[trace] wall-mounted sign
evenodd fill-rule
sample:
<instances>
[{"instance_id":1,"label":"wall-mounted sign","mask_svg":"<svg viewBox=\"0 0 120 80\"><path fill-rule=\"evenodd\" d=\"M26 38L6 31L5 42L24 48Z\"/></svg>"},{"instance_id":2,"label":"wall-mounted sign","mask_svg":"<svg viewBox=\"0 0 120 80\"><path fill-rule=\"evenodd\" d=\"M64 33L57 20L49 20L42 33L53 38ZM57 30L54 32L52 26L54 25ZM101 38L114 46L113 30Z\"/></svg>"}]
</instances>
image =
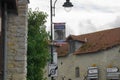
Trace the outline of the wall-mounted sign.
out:
<instances>
[{"instance_id":1,"label":"wall-mounted sign","mask_svg":"<svg viewBox=\"0 0 120 80\"><path fill-rule=\"evenodd\" d=\"M53 52L53 63L55 64L59 63L56 61L58 61L58 57L57 52Z\"/></svg>"},{"instance_id":2,"label":"wall-mounted sign","mask_svg":"<svg viewBox=\"0 0 120 80\"><path fill-rule=\"evenodd\" d=\"M98 80L98 74L99 76L98 71L98 67L88 67L88 69L87 80Z\"/></svg>"},{"instance_id":3,"label":"wall-mounted sign","mask_svg":"<svg viewBox=\"0 0 120 80\"><path fill-rule=\"evenodd\" d=\"M110 72L112 73L107 73L107 79L113 80L111 79L116 80L120 80L120 72Z\"/></svg>"},{"instance_id":4,"label":"wall-mounted sign","mask_svg":"<svg viewBox=\"0 0 120 80\"><path fill-rule=\"evenodd\" d=\"M64 41L65 39L65 23L54 23L54 40L57 41Z\"/></svg>"},{"instance_id":5,"label":"wall-mounted sign","mask_svg":"<svg viewBox=\"0 0 120 80\"><path fill-rule=\"evenodd\" d=\"M114 68L107 68L107 72L118 72L119 69L116 67L112 67Z\"/></svg>"},{"instance_id":6,"label":"wall-mounted sign","mask_svg":"<svg viewBox=\"0 0 120 80\"><path fill-rule=\"evenodd\" d=\"M118 68L117 67L113 67L111 68L107 68L107 79L109 79L120 80L120 73Z\"/></svg>"},{"instance_id":7,"label":"wall-mounted sign","mask_svg":"<svg viewBox=\"0 0 120 80\"><path fill-rule=\"evenodd\" d=\"M98 70L96 69L93 69L89 70L89 73L98 73Z\"/></svg>"},{"instance_id":8,"label":"wall-mounted sign","mask_svg":"<svg viewBox=\"0 0 120 80\"><path fill-rule=\"evenodd\" d=\"M96 67L88 67L88 73L98 73L98 68Z\"/></svg>"}]
</instances>

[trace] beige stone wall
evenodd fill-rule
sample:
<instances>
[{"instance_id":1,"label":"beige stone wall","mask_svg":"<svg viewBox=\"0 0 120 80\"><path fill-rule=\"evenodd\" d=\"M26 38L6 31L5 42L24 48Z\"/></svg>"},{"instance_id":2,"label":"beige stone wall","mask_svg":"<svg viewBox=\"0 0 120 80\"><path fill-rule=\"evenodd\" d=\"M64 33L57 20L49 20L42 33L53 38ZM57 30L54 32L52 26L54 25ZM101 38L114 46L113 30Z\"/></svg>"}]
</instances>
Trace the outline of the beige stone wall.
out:
<instances>
[{"instance_id":1,"label":"beige stone wall","mask_svg":"<svg viewBox=\"0 0 120 80\"><path fill-rule=\"evenodd\" d=\"M99 80L106 80L106 68L111 66L116 67L118 67L120 70L120 64L119 66L120 60L120 46L119 46L117 47L116 47L106 50L95 53L83 54L79 55L75 55L71 54L66 57L59 57L58 60L58 75L55 80L63 80L62 77L64 77L64 80L69 80L67 79L76 80L84 80L84 78L87 74L88 67L95 65L99 68ZM75 75L75 68L78 67L79 67L80 71L80 77L76 78ZM49 80L49 78L47 79Z\"/></svg>"},{"instance_id":2,"label":"beige stone wall","mask_svg":"<svg viewBox=\"0 0 120 80\"><path fill-rule=\"evenodd\" d=\"M26 0L18 0L18 15L14 14L8 13L8 17L7 32L7 56L6 63L7 61L6 67L7 65L6 69L7 67L6 71L7 69L6 73L7 71L7 80L26 80L26 76L27 70L26 68L27 64L26 60L27 62L27 11L28 7L27 2Z\"/></svg>"},{"instance_id":3,"label":"beige stone wall","mask_svg":"<svg viewBox=\"0 0 120 80\"><path fill-rule=\"evenodd\" d=\"M95 65L99 68L99 80L106 80L106 68L110 66L110 65L113 66L118 67L120 70L120 64L119 66L120 58L120 53L119 51L120 47L117 47L113 48L109 49L111 50L107 50L96 53L83 54L79 55L75 56L77 55L70 55L66 57L63 57L59 58L58 63L59 63L58 76L56 80L62 80L62 76L65 76L65 80L68 80L69 78L73 80L82 80L85 78L83 77L87 75L88 66L89 67ZM78 67L80 68L80 77L78 78L75 77L75 68ZM62 61L62 65L61 63Z\"/></svg>"}]
</instances>

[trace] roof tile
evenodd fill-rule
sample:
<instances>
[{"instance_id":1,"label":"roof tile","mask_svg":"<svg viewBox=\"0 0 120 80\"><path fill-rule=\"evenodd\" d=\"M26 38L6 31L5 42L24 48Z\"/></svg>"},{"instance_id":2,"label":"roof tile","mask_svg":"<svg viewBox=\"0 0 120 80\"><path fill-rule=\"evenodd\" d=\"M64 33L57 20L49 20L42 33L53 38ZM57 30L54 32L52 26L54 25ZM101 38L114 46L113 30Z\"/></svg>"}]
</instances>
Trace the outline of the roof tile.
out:
<instances>
[{"instance_id":1,"label":"roof tile","mask_svg":"<svg viewBox=\"0 0 120 80\"><path fill-rule=\"evenodd\" d=\"M78 55L77 54L91 53L107 49L114 46L119 45L120 45L120 27L118 28L110 29L96 32L82 35L74 36L76 35L71 35L65 40L72 40L70 39L82 42L84 42L84 43L79 49L74 52L74 54ZM69 44L67 43L68 44L61 46L63 47L59 47L57 50L58 54L58 56L64 56L68 54L68 52Z\"/></svg>"}]
</instances>

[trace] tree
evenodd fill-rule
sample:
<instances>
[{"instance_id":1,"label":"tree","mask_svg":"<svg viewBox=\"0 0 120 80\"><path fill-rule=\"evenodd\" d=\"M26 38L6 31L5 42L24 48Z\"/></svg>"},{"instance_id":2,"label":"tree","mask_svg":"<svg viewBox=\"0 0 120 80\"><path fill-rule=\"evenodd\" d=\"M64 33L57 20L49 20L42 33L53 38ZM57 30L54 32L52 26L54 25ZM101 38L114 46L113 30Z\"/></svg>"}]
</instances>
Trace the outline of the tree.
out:
<instances>
[{"instance_id":1,"label":"tree","mask_svg":"<svg viewBox=\"0 0 120 80\"><path fill-rule=\"evenodd\" d=\"M32 11L31 8L28 12L28 43L27 58L27 80L44 80L44 76L43 78L44 73L43 70L46 65L47 62L49 58L49 54L48 43L49 34L46 32L45 27L44 25L46 21L47 15L46 13L37 11Z\"/></svg>"}]
</instances>

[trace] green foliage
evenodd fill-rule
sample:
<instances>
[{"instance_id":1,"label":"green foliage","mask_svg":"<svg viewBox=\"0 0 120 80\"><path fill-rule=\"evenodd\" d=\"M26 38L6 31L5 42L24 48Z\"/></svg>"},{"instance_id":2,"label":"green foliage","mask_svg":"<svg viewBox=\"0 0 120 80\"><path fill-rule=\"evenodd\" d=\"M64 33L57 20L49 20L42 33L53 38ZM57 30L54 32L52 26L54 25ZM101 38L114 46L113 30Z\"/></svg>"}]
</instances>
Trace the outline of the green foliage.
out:
<instances>
[{"instance_id":1,"label":"green foliage","mask_svg":"<svg viewBox=\"0 0 120 80\"><path fill-rule=\"evenodd\" d=\"M44 80L43 76L44 74L43 70L46 65L47 62L49 58L48 45L48 40L49 34L46 32L44 24L45 24L47 16L47 14L42 12L36 11L32 11L31 8L28 12L28 43L27 58L27 80Z\"/></svg>"}]
</instances>

